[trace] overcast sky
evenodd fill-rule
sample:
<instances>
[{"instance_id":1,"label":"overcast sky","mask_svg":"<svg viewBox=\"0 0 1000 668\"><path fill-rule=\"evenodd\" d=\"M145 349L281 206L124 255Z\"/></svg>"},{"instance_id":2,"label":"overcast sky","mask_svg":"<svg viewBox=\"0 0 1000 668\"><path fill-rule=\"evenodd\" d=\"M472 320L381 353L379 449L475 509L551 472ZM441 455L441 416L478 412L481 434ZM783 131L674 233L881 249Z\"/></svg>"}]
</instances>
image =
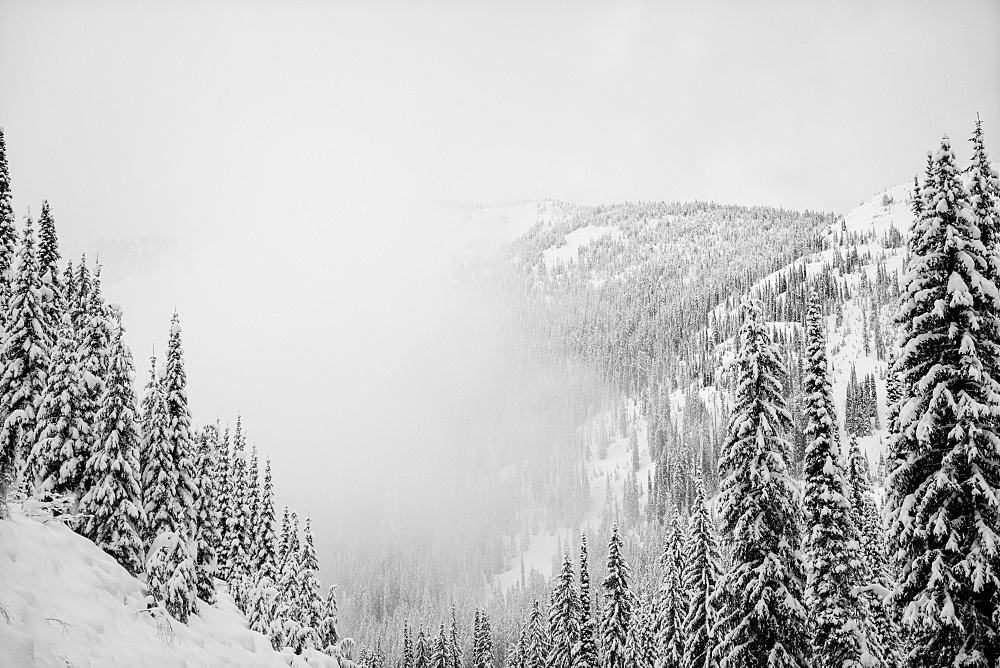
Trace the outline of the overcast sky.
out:
<instances>
[{"instance_id":1,"label":"overcast sky","mask_svg":"<svg viewBox=\"0 0 1000 668\"><path fill-rule=\"evenodd\" d=\"M423 229L429 219L409 213L413 200L506 201L547 196L583 203L660 199L703 200L842 211L923 169L924 153L949 132L963 157L977 112L983 116L991 154L1000 158L1000 2L649 2L496 3L0 2L0 125L5 129L18 217L50 198L65 248L89 248L98 237L173 237L187 244L165 266L108 286L109 297L122 303L143 382L151 344L163 345L172 308L181 310L196 421L242 412L263 448L287 453L277 477L289 476L303 444L320 443L331 467L344 461L344 433L366 439L380 457L370 425L385 429L387 406L373 401L401 369L416 377L429 370L406 362L443 355L440 332L455 314L453 295L435 297L427 284L446 257ZM329 469L308 466L301 474L329 480ZM304 494L286 479L285 495Z\"/></svg>"}]
</instances>

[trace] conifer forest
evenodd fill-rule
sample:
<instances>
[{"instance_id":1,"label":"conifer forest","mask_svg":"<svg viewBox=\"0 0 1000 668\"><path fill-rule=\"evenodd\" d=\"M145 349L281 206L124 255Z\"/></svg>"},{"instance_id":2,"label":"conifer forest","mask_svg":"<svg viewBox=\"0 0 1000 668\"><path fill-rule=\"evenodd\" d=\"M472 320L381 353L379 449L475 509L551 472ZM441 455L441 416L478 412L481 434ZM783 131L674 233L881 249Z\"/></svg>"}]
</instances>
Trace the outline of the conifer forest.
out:
<instances>
[{"instance_id":1,"label":"conifer forest","mask_svg":"<svg viewBox=\"0 0 1000 668\"><path fill-rule=\"evenodd\" d=\"M459 38L425 7L255 7L246 11L208 2L203 9L146 6L128 47L100 62L85 49L69 78L107 89L54 85L117 110L121 95L176 95L181 116L151 116L101 121L122 139L104 148L88 138L86 158L60 147L66 133L38 142L41 102L0 102L0 668L55 666L243 666L313 668L995 668L1000 665L1000 151L1000 108L964 106L1000 95L1000 35L981 39L998 8L969 4L968 72L904 64L894 85L926 67L923 95L945 97L967 77L986 75L975 93L954 92L949 113L893 108L900 136L919 118L921 128L895 143L823 136L812 115L786 117L810 149L775 168L767 138L739 126L715 127L711 112L697 122L697 151L680 139L602 172L561 138L581 131L558 97L621 73L658 40L636 20L703 16L705 40L742 39L742 20L773 33L753 8L669 8L508 9L496 4L448 9ZM0 28L0 92L35 90L68 56L41 51L31 67L8 59L30 34ZM630 142L604 101L575 105L599 157ZM187 215L193 222L136 235L113 225L133 188L158 198L125 218ZM775 64L758 44L746 58L807 77L809 96L831 84L813 62ZM321 16L342 19L336 39L365 46L327 65ZM0 6L0 25L38 26L65 22L15 3ZM636 126L710 95L691 82L692 95L624 115ZM675 161L679 173L700 175L706 178L648 188L644 172ZM252 86L229 94L196 74L196 62ZM332 113L348 114L344 132L296 144L297 133L333 124ZM845 37L837 25L817 27L819 43L843 38L866 54L870 37ZM631 80L614 104L640 106L655 93ZM542 162L517 177L501 163L522 152ZM759 176L738 159L743 132L752 135ZM209 27L224 25L248 36L261 57L241 56L244 44ZM793 105L795 83L751 83ZM929 2L921 29L931 34L950 10ZM331 81L281 68L301 56ZM103 31L140 14L104 8ZM387 124L405 117L420 136L410 143ZM577 47L584 68L539 46ZM176 164L171 142L208 147ZM743 177L713 162L726 144ZM892 61L877 39L865 67ZM506 94L531 89L542 102L523 106ZM789 3L777 3L774 21L798 21ZM535 121L558 109L559 121L530 136ZM331 107L310 108L321 86L330 86ZM178 127L215 127L186 144ZM776 168L788 181L778 190L764 184ZM688 49L677 35L654 53ZM335 220L309 214L333 201ZM706 83L724 75L691 63ZM108 199L106 213L85 208L97 196ZM344 172L311 173L342 159ZM491 44L515 50L495 62ZM557 164L573 179L541 174ZM108 173L100 166L134 156ZM576 178L591 194L564 185Z\"/></svg>"}]
</instances>

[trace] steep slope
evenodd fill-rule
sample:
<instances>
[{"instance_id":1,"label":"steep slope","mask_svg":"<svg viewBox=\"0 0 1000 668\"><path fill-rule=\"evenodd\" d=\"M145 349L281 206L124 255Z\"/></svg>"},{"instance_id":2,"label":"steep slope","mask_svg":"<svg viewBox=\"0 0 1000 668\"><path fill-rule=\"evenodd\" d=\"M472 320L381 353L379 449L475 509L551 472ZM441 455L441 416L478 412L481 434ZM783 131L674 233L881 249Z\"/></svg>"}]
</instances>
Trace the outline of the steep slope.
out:
<instances>
[{"instance_id":1,"label":"steep slope","mask_svg":"<svg viewBox=\"0 0 1000 668\"><path fill-rule=\"evenodd\" d=\"M4 668L171 667L281 668L287 666L336 668L337 663L317 652L304 656L275 652L265 637L248 629L246 621L225 592L220 592L217 606L201 605L187 626L172 619L160 609L147 610L145 584L128 573L100 549L46 514L31 514L15 507L11 521L0 521L0 664Z\"/></svg>"}]
</instances>

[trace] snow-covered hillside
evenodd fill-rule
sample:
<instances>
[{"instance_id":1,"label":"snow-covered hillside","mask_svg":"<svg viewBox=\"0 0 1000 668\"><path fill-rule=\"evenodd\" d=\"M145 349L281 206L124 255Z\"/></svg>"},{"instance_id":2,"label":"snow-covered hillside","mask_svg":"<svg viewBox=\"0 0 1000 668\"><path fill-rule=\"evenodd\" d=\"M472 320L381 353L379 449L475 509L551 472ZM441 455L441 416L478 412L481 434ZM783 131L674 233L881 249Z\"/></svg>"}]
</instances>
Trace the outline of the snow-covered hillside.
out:
<instances>
[{"instance_id":1,"label":"snow-covered hillside","mask_svg":"<svg viewBox=\"0 0 1000 668\"><path fill-rule=\"evenodd\" d=\"M89 668L122 667L247 668L320 667L337 668L334 660L315 651L303 656L274 652L268 639L250 629L228 595L220 589L217 606L199 605L199 611L186 626L167 616L161 609L147 610L145 584L128 573L118 563L93 544L48 515L30 515L15 507L11 521L0 521L0 668Z\"/></svg>"}]
</instances>

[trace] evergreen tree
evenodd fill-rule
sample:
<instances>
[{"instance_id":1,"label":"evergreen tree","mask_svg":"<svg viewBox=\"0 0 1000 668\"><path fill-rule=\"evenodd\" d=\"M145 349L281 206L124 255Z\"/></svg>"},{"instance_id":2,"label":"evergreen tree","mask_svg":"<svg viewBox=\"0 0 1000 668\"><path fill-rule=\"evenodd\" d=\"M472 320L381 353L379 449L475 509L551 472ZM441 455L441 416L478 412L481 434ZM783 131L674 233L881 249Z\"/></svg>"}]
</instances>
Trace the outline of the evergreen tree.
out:
<instances>
[{"instance_id":1,"label":"evergreen tree","mask_svg":"<svg viewBox=\"0 0 1000 668\"><path fill-rule=\"evenodd\" d=\"M180 513L178 520L186 524L187 536L193 536L196 531L195 502L198 492L197 474L195 468L195 450L192 438L191 416L188 407L186 388L186 379L180 335L181 331L178 315L173 313L167 347L163 388L164 400L166 405L167 423L164 435L166 439L168 448L174 458L177 475L176 495Z\"/></svg>"},{"instance_id":2,"label":"evergreen tree","mask_svg":"<svg viewBox=\"0 0 1000 668\"><path fill-rule=\"evenodd\" d=\"M456 605L453 603L451 607L449 643L449 664L450 668L461 668L461 650L460 637L457 619Z\"/></svg>"},{"instance_id":3,"label":"evergreen tree","mask_svg":"<svg viewBox=\"0 0 1000 668\"><path fill-rule=\"evenodd\" d=\"M807 371L804 383L808 420L806 431L809 440L806 448L804 505L808 530L806 535L807 575L806 603L809 614L814 660L816 668L837 668L868 665L868 643L863 609L854 590L861 582L859 536L847 497L836 430L836 418L828 372L825 327L818 297L814 292L809 301L807 320Z\"/></svg>"},{"instance_id":4,"label":"evergreen tree","mask_svg":"<svg viewBox=\"0 0 1000 668\"><path fill-rule=\"evenodd\" d=\"M324 601L317 630L321 648L326 651L335 646L340 642L338 623L339 610L336 595L336 585L331 585ZM409 665L413 665L413 657L411 656ZM407 628L407 636L409 639L409 629Z\"/></svg>"},{"instance_id":5,"label":"evergreen tree","mask_svg":"<svg viewBox=\"0 0 1000 668\"><path fill-rule=\"evenodd\" d=\"M571 668L576 665L575 656L580 637L579 618L579 601L575 590L573 569L568 549L563 556L562 567L552 593L552 603L549 618L551 644L546 664L547 668Z\"/></svg>"},{"instance_id":6,"label":"evergreen tree","mask_svg":"<svg viewBox=\"0 0 1000 668\"><path fill-rule=\"evenodd\" d=\"M607 560L607 576L603 583L605 603L601 626L602 668L626 668L626 650L633 609L633 597L629 587L630 570L622 552L622 545L617 524L613 524Z\"/></svg>"},{"instance_id":7,"label":"evergreen tree","mask_svg":"<svg viewBox=\"0 0 1000 668\"><path fill-rule=\"evenodd\" d=\"M1000 659L1000 559L997 535L1000 531L997 496L1000 485L1000 442L997 431L1000 398L1000 323L997 312L997 286L986 269L996 261L996 247L984 247L969 196L961 181L948 138L932 158L931 173L921 194L923 209L911 235L911 251L897 319L902 324L897 365L903 393L898 433L892 441L886 515L897 574L894 594L907 636L907 666L996 666Z\"/></svg>"},{"instance_id":8,"label":"evergreen tree","mask_svg":"<svg viewBox=\"0 0 1000 668\"><path fill-rule=\"evenodd\" d=\"M234 464L233 456L229 446L230 441L228 426L218 440L217 457L217 466L215 476L218 495L217 499L219 544L216 552L219 578L227 579L227 572L228 554L231 537L228 524L232 505L233 472ZM271 575L272 580L277 581L277 571Z\"/></svg>"},{"instance_id":9,"label":"evergreen tree","mask_svg":"<svg viewBox=\"0 0 1000 668\"><path fill-rule=\"evenodd\" d=\"M448 655L447 642L443 623L441 623L439 629L439 633L436 638L434 644L433 651L430 658L430 668L447 668L448 664ZM492 664L484 662L480 665L484 668Z\"/></svg>"},{"instance_id":10,"label":"evergreen tree","mask_svg":"<svg viewBox=\"0 0 1000 668\"><path fill-rule=\"evenodd\" d=\"M11 283L10 277L14 267L14 260L17 243L17 235L15 225L15 216L13 208L10 176L3 131L0 127L0 303L5 302L10 291Z\"/></svg>"},{"instance_id":11,"label":"evergreen tree","mask_svg":"<svg viewBox=\"0 0 1000 668\"><path fill-rule=\"evenodd\" d=\"M32 220L26 216L22 243L18 251L18 266L4 305L3 320L6 331L0 346L0 440L0 502L0 514L7 512L3 501L24 465L32 447L31 436L35 431L37 415L46 385L52 341L46 337L45 318L39 295L40 284L35 253ZM0 220L0 255L6 253L5 222ZM0 182L0 204L4 199L3 186ZM0 172L5 172L4 165L0 165ZM0 263L7 261L0 257Z\"/></svg>"},{"instance_id":12,"label":"evergreen tree","mask_svg":"<svg viewBox=\"0 0 1000 668\"><path fill-rule=\"evenodd\" d=\"M744 302L745 322L740 331L740 345L736 361L737 384L735 402L719 466L721 482L719 504L724 534L729 541L733 567L719 582L730 604L721 619L717 650L721 668L741 666L802 667L808 665L808 642L805 610L802 605L803 574L797 547L800 533L796 486L786 468L790 445L781 435L791 425L780 382L786 373L779 354L761 319L759 302Z\"/></svg>"},{"instance_id":13,"label":"evergreen tree","mask_svg":"<svg viewBox=\"0 0 1000 668\"><path fill-rule=\"evenodd\" d=\"M195 468L198 484L197 495L195 499L195 561L198 596L208 604L214 604L216 600L214 581L217 564L217 556L216 552L219 542L217 496L213 472L217 466L215 445L210 441L210 432L203 432L196 449Z\"/></svg>"},{"instance_id":14,"label":"evergreen tree","mask_svg":"<svg viewBox=\"0 0 1000 668\"><path fill-rule=\"evenodd\" d=\"M62 290L60 307L63 314L70 314L72 306L75 302L77 289L76 280L76 275L71 261L67 261L66 267L63 273L62 282Z\"/></svg>"},{"instance_id":15,"label":"evergreen tree","mask_svg":"<svg viewBox=\"0 0 1000 668\"><path fill-rule=\"evenodd\" d=\"M311 525L311 518L307 516L304 529L299 564L299 589L298 596L299 600L300 618L303 624L314 628L318 627L323 612L318 579L319 568Z\"/></svg>"},{"instance_id":16,"label":"evergreen tree","mask_svg":"<svg viewBox=\"0 0 1000 668\"><path fill-rule=\"evenodd\" d=\"M411 637L407 620L404 620L402 656L401 659L400 668L413 668L414 662L413 650Z\"/></svg>"},{"instance_id":17,"label":"evergreen tree","mask_svg":"<svg viewBox=\"0 0 1000 668\"><path fill-rule=\"evenodd\" d=\"M973 145L972 163L969 168L969 200L974 221L980 232L980 240L986 252L987 263L981 273L995 284L1000 283L1000 267L997 260L997 249L1000 242L1000 175L993 166L985 149L981 120L977 117L976 127L973 136L970 140Z\"/></svg>"},{"instance_id":18,"label":"evergreen tree","mask_svg":"<svg viewBox=\"0 0 1000 668\"><path fill-rule=\"evenodd\" d=\"M234 440L229 493L229 505L226 512L228 541L226 548L226 559L223 577L231 582L247 571L247 549L246 540L248 529L245 523L248 514L245 508L247 494L247 480L241 424L241 419L238 415ZM287 558L289 552L285 551L283 555Z\"/></svg>"},{"instance_id":19,"label":"evergreen tree","mask_svg":"<svg viewBox=\"0 0 1000 668\"><path fill-rule=\"evenodd\" d=\"M61 322L63 303L60 274L58 268L58 261L60 257L54 219L49 204L47 200L42 203L41 213L39 219L39 245L38 252L39 278L42 288L41 293L43 309L45 313L45 323L49 328L49 337L53 342L56 338L55 330L59 328Z\"/></svg>"},{"instance_id":20,"label":"evergreen tree","mask_svg":"<svg viewBox=\"0 0 1000 668\"><path fill-rule=\"evenodd\" d=\"M660 558L661 578L656 599L654 629L657 654L657 668L675 668L679 666L683 650L683 624L687 603L684 599L684 591L681 577L683 568L681 550L684 539L677 514L674 512Z\"/></svg>"},{"instance_id":21,"label":"evergreen tree","mask_svg":"<svg viewBox=\"0 0 1000 668\"><path fill-rule=\"evenodd\" d=\"M75 337L67 323L60 332L47 375L48 381L38 413L38 418L32 439L35 443L29 458L30 473L36 490L41 492L78 493L83 487L85 468L89 458L88 442L91 426L84 420L82 388Z\"/></svg>"},{"instance_id":22,"label":"evergreen tree","mask_svg":"<svg viewBox=\"0 0 1000 668\"><path fill-rule=\"evenodd\" d=\"M416 639L414 650L414 664L415 668L429 668L430 660L430 652L427 643L427 639L422 626L418 632Z\"/></svg>"},{"instance_id":23,"label":"evergreen tree","mask_svg":"<svg viewBox=\"0 0 1000 668\"><path fill-rule=\"evenodd\" d=\"M187 525L176 494L179 478L176 459L166 435L168 422L167 406L163 392L162 378L156 369L147 386L147 392L143 402L149 413L143 438L145 453L144 468L142 474L142 488L144 528L142 533L144 544L149 545L161 534L167 532L176 533L188 541Z\"/></svg>"},{"instance_id":24,"label":"evergreen tree","mask_svg":"<svg viewBox=\"0 0 1000 668\"><path fill-rule=\"evenodd\" d=\"M80 532L111 555L131 574L136 575L143 570L143 546L138 531L141 526L138 452L141 445L136 413L136 397L133 389L134 369L131 353L122 341L123 329L119 323L114 337L107 393L97 416L95 442L97 449L87 462L84 477L90 485L80 504L80 513L84 518ZM67 327L64 338L69 338L69 331Z\"/></svg>"},{"instance_id":25,"label":"evergreen tree","mask_svg":"<svg viewBox=\"0 0 1000 668\"><path fill-rule=\"evenodd\" d=\"M535 599L529 619L527 632L528 640L525 662L525 668L543 668L549 652L549 640L543 624L539 602Z\"/></svg>"},{"instance_id":26,"label":"evergreen tree","mask_svg":"<svg viewBox=\"0 0 1000 668\"><path fill-rule=\"evenodd\" d=\"M592 608L590 589L590 578L586 535L581 533L580 558L580 594L579 621L580 647L575 665L578 668L598 668L598 654L595 636L595 625Z\"/></svg>"},{"instance_id":27,"label":"evergreen tree","mask_svg":"<svg viewBox=\"0 0 1000 668\"><path fill-rule=\"evenodd\" d=\"M187 541L176 532L166 531L158 535L150 549L150 555L146 563L146 573L149 590L155 601L163 605L169 614L182 623L187 623L191 614L197 612L197 589L193 559L187 547Z\"/></svg>"},{"instance_id":28,"label":"evergreen tree","mask_svg":"<svg viewBox=\"0 0 1000 668\"><path fill-rule=\"evenodd\" d=\"M489 618L484 609L481 614L480 619L479 631L474 639L474 655L473 668L494 668L494 664L492 640L492 632ZM432 662L432 668L442 668L442 664L436 664ZM443 635L443 624L442 626L442 637Z\"/></svg>"},{"instance_id":29,"label":"evergreen tree","mask_svg":"<svg viewBox=\"0 0 1000 668\"><path fill-rule=\"evenodd\" d=\"M276 542L274 531L274 514L273 489L270 460L266 461L264 481L259 500L259 539L253 565L256 572L274 579L277 573Z\"/></svg>"},{"instance_id":30,"label":"evergreen tree","mask_svg":"<svg viewBox=\"0 0 1000 668\"><path fill-rule=\"evenodd\" d=\"M681 666L685 668L703 668L709 665L714 645L712 632L718 613L713 597L721 575L720 560L713 522L706 504L703 481L699 480L689 532L684 551L687 559L683 573L683 588L688 594L688 607L684 621L684 645Z\"/></svg>"}]
</instances>

